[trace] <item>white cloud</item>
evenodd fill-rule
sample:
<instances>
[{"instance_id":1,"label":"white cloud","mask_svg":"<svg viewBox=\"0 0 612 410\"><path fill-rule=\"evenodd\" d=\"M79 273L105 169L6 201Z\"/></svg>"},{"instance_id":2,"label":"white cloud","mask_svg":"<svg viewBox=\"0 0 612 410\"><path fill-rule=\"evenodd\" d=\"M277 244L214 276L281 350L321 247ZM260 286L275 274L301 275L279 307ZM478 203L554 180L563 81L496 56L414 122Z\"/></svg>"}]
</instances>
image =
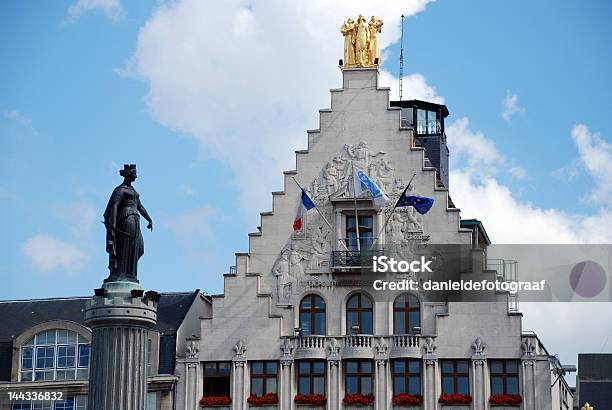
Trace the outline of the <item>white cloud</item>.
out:
<instances>
[{"instance_id":1,"label":"white cloud","mask_svg":"<svg viewBox=\"0 0 612 410\"><path fill-rule=\"evenodd\" d=\"M453 167L459 167L468 169L472 172L477 172L481 175L487 175L494 174L500 168L505 165L506 161L498 151L494 142L483 135L482 131L472 131L469 127L469 118L463 117L446 126L446 132L448 136L448 144Z\"/></svg>"},{"instance_id":2,"label":"white cloud","mask_svg":"<svg viewBox=\"0 0 612 410\"><path fill-rule=\"evenodd\" d=\"M502 117L506 122L510 122L513 116L518 113L520 114L524 114L526 110L518 104L518 98L517 94L510 95L510 91L507 91L506 97L502 101L503 110L501 114Z\"/></svg>"},{"instance_id":3,"label":"white cloud","mask_svg":"<svg viewBox=\"0 0 612 410\"><path fill-rule=\"evenodd\" d=\"M508 171L510 175L513 179L520 180L526 179L527 177L527 172L522 168L518 166L514 166L510 168L509 167Z\"/></svg>"},{"instance_id":4,"label":"white cloud","mask_svg":"<svg viewBox=\"0 0 612 410\"><path fill-rule=\"evenodd\" d=\"M336 63L342 56L342 38L339 29L343 21L359 12L376 15L385 21L380 43L383 48L400 38L400 14L411 16L425 9L428 0L390 1L373 3L367 0L334 2L305 0L289 1L275 0L233 1L209 3L196 0L183 0L162 4L140 30L136 50L122 74L131 74L149 82L149 91L146 100L151 113L155 120L171 129L193 136L200 144L200 149L229 165L234 171L234 183L241 193L243 207L254 222L259 212L271 208L270 191L278 190L282 180L282 171L295 167L292 151L304 147L307 139L305 130L318 127L318 109L329 107L329 89L338 87L341 81ZM405 87L409 96L410 80L425 90L423 77L412 77Z\"/></svg>"},{"instance_id":5,"label":"white cloud","mask_svg":"<svg viewBox=\"0 0 612 410\"><path fill-rule=\"evenodd\" d=\"M4 112L4 116L6 119L10 119L15 121L29 129L33 134L38 135L39 133L34 127L31 119L24 114L18 110L12 110Z\"/></svg>"},{"instance_id":6,"label":"white cloud","mask_svg":"<svg viewBox=\"0 0 612 410\"><path fill-rule=\"evenodd\" d=\"M426 78L422 74L416 73L403 77L403 93L402 97L404 100L417 99L431 102L439 104L444 104L444 97L438 95L436 88L428 84ZM399 78L384 70L381 70L379 81L379 87L391 87L390 98L393 100L399 100Z\"/></svg>"},{"instance_id":7,"label":"white cloud","mask_svg":"<svg viewBox=\"0 0 612 410\"><path fill-rule=\"evenodd\" d=\"M582 124L578 124L573 127L571 135L578 149L581 165L590 175L594 179L596 186L591 195L592 199L603 204L609 204L612 200L612 145L604 140L597 133L591 133L586 125Z\"/></svg>"},{"instance_id":8,"label":"white cloud","mask_svg":"<svg viewBox=\"0 0 612 410\"><path fill-rule=\"evenodd\" d=\"M22 247L22 253L33 265L35 269L41 272L46 273L58 270L73 271L77 271L82 268L88 259L88 255L78 247L74 245L51 236L43 234L32 236Z\"/></svg>"},{"instance_id":9,"label":"white cloud","mask_svg":"<svg viewBox=\"0 0 612 410\"><path fill-rule=\"evenodd\" d=\"M115 22L121 20L125 15L125 11L121 3L121 0L78 0L68 8L68 21L75 21L85 13L98 10L103 12L106 16L106 17Z\"/></svg>"}]
</instances>

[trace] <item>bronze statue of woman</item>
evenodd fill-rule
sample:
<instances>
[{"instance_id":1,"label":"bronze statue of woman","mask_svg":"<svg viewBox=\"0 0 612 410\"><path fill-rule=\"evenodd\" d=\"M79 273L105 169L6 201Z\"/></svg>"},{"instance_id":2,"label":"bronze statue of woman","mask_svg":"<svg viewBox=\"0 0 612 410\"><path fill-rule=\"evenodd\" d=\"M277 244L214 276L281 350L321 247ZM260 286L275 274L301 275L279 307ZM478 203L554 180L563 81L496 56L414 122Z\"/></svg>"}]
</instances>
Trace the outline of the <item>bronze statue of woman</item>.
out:
<instances>
[{"instance_id":1,"label":"bronze statue of woman","mask_svg":"<svg viewBox=\"0 0 612 410\"><path fill-rule=\"evenodd\" d=\"M106 227L106 250L109 255L109 265L110 275L104 282L123 280L137 282L137 266L139 258L144 254L144 243L140 228L139 216L142 215L148 222L147 228L152 231L153 225L152 220L141 203L139 195L131 184L137 179L136 164L125 164L123 169L118 172L124 177L123 183L114 189L104 213L104 223Z\"/></svg>"}]
</instances>

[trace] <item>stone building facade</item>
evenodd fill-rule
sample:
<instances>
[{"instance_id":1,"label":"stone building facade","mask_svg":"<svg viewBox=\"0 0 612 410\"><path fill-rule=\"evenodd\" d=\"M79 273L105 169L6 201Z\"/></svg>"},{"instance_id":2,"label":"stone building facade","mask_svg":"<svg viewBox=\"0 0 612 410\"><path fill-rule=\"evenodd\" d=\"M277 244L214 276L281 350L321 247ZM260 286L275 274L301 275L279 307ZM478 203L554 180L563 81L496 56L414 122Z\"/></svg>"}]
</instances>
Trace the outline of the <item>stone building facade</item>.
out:
<instances>
[{"instance_id":1,"label":"stone building facade","mask_svg":"<svg viewBox=\"0 0 612 410\"><path fill-rule=\"evenodd\" d=\"M380 409L405 408L431 410L496 409L491 397L515 394L520 396L513 408L529 410L563 409L551 384L555 379L549 354L535 333L524 331L516 304L509 303L507 294L499 294L493 303L466 303L427 300L417 292L394 291L375 297L359 283L354 261L356 248L355 207L357 208L361 247L369 246L376 236L379 244L409 246L420 243L461 244L471 247L473 278L495 278L497 274L486 257L488 238L480 221L461 222L460 211L449 198L448 173L448 153L443 125L446 107L422 102L430 113L417 115L418 101L410 105L389 101L389 88L378 87L378 69L374 68L343 68L342 88L331 90L331 108L320 110L320 128L307 131L308 149L296 152L296 169L284 172L284 190L272 193L272 211L261 213L261 224L257 231L249 234L249 252L236 254L236 266L224 278L224 294L213 295L211 316L201 319L201 337L185 338L186 354L178 359L180 408L191 410L213 407L239 410L256 407L257 398L267 395L271 402L266 408L293 409L351 409L357 394L368 403L360 408ZM351 184L352 166L362 168L395 201L416 172L408 193L435 199L433 208L423 216L410 207L397 211L384 232L380 232L392 206L377 210L369 198L353 199ZM293 178L306 188L329 225L316 210L309 211L303 228L295 233L292 226L301 192ZM422 132L439 140L426 143L436 147L436 153L428 153ZM397 404L402 392L417 402L410 406ZM456 400L451 408L444 400ZM301 404L302 399L316 404Z\"/></svg>"}]
</instances>

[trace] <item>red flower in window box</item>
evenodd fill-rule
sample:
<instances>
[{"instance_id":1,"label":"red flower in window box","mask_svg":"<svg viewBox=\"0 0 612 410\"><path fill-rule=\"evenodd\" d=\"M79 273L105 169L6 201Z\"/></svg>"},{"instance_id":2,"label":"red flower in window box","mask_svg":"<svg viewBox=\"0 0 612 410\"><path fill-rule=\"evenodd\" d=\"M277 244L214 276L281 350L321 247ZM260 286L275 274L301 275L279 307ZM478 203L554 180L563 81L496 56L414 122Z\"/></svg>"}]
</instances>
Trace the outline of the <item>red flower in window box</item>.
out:
<instances>
[{"instance_id":1,"label":"red flower in window box","mask_svg":"<svg viewBox=\"0 0 612 410\"><path fill-rule=\"evenodd\" d=\"M421 406L423 402L423 397L420 395L404 393L393 395L392 401L393 405L400 406Z\"/></svg>"},{"instance_id":2,"label":"red flower in window box","mask_svg":"<svg viewBox=\"0 0 612 410\"><path fill-rule=\"evenodd\" d=\"M472 397L468 394L463 394L455 393L453 394L443 394L439 397L438 402L445 405L461 405L468 404L472 403Z\"/></svg>"},{"instance_id":3,"label":"red flower in window box","mask_svg":"<svg viewBox=\"0 0 612 410\"><path fill-rule=\"evenodd\" d=\"M519 406L522 402L522 397L517 394L495 394L490 396L489 401L492 405L507 406Z\"/></svg>"},{"instance_id":4,"label":"red flower in window box","mask_svg":"<svg viewBox=\"0 0 612 410\"><path fill-rule=\"evenodd\" d=\"M199 404L203 406L208 406L227 405L231 404L232 400L229 396L204 396L200 399Z\"/></svg>"},{"instance_id":5,"label":"red flower in window box","mask_svg":"<svg viewBox=\"0 0 612 410\"><path fill-rule=\"evenodd\" d=\"M374 395L372 394L363 395L359 393L353 394L347 394L343 399L343 403L349 405L371 405L374 401Z\"/></svg>"},{"instance_id":6,"label":"red flower in window box","mask_svg":"<svg viewBox=\"0 0 612 410\"><path fill-rule=\"evenodd\" d=\"M297 404L306 404L318 406L322 406L326 404L326 396L319 394L299 394L294 397L294 402Z\"/></svg>"},{"instance_id":7,"label":"red flower in window box","mask_svg":"<svg viewBox=\"0 0 612 410\"><path fill-rule=\"evenodd\" d=\"M267 393L261 396L258 396L254 394L250 395L247 399L248 405L256 407L256 406L273 405L278 404L278 395L275 393Z\"/></svg>"}]
</instances>

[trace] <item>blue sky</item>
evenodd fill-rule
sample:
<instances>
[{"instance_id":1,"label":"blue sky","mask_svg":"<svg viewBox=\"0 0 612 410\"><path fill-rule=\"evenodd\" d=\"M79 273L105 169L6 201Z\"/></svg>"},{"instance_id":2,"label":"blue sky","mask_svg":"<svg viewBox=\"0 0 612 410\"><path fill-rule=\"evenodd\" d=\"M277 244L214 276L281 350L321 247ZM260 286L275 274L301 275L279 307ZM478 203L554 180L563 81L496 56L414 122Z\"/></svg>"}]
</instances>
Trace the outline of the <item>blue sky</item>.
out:
<instances>
[{"instance_id":1,"label":"blue sky","mask_svg":"<svg viewBox=\"0 0 612 410\"><path fill-rule=\"evenodd\" d=\"M342 52L342 40L337 30L344 17L361 12L353 2L338 2L330 12L306 9L304 18L322 22L314 36L292 31L296 25L272 26L264 37L256 37L258 19L301 18L289 1L270 6L262 2L195 3L188 0L172 2L100 2L108 8L87 8L88 0L50 2L16 1L0 3L0 173L0 201L3 217L0 299L86 295L107 275L102 214L111 190L122 181L117 172L123 162L138 163L139 177L135 185L155 223L154 232L145 232L146 255L141 259L140 274L146 287L164 291L202 289L212 293L222 292L222 276L234 262L234 253L248 250L247 233L256 229L259 212L271 209L270 191L282 189L281 170L294 167L293 150L305 147L306 129L317 128L317 110L329 106L329 89L339 87L341 77L335 65ZM451 164L463 178L456 185L470 188L452 195L468 216L480 217L496 241L516 241L516 234L499 230L506 218L515 228L521 221L478 208L469 201L473 193L503 187L508 199L505 204L527 213L533 226L552 211L561 236L582 228L576 240L588 241L593 226L595 241L610 241L601 231L608 231L611 177L607 174L611 138L612 40L612 3L605 1L496 1L440 1L428 4L424 0L405 5L405 74L422 74L426 89L444 99L451 113L447 125L464 118L469 128L448 137L457 147ZM397 39L401 1L378 6L386 17L382 43L388 43L383 69L390 77L397 76L399 47ZM571 132L578 123L586 126L575 131L586 138L581 150ZM504 120L504 99L514 97L514 111ZM479 154L465 149L473 141L488 149ZM264 164L260 176L249 167L249 160ZM255 37L263 61L247 47ZM589 167L589 153L602 153L595 167ZM406 96L420 97L416 89L406 89ZM39 251L50 243L55 255ZM315 43L317 52L300 48ZM207 10L201 17L189 10ZM235 25L222 26L231 16Z\"/></svg>"}]
</instances>

